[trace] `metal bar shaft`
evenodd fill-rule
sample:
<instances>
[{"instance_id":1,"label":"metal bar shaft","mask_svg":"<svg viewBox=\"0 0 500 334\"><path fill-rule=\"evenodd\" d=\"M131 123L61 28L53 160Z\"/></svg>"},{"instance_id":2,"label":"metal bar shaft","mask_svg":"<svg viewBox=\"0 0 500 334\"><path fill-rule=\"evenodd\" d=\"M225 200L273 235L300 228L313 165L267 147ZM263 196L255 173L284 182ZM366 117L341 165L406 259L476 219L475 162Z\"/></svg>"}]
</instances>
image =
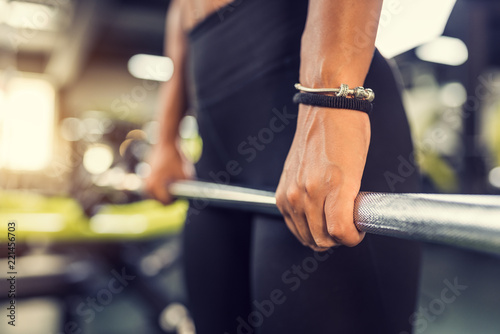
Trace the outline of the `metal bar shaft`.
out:
<instances>
[{"instance_id":1,"label":"metal bar shaft","mask_svg":"<svg viewBox=\"0 0 500 334\"><path fill-rule=\"evenodd\" d=\"M484 195L409 194L372 193L360 192L355 201L354 220L358 229L369 233L421 241L431 242L455 246L487 252L500 254L500 196ZM180 181L170 185L169 190L174 196L208 203L216 206L241 209L254 212L279 215L273 192L219 184L196 181Z\"/></svg>"}]
</instances>

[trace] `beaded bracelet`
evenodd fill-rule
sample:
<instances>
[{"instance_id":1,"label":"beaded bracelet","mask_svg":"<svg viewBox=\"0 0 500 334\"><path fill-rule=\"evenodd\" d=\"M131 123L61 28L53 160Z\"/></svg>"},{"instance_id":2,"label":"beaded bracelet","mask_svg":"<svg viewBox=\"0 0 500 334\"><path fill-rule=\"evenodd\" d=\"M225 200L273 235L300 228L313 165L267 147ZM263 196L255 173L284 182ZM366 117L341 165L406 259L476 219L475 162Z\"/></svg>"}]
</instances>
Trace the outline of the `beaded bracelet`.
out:
<instances>
[{"instance_id":1,"label":"beaded bracelet","mask_svg":"<svg viewBox=\"0 0 500 334\"><path fill-rule=\"evenodd\" d=\"M296 89L303 92L314 93L336 93L336 96L341 97L350 97L361 100L367 100L371 102L375 99L375 94L372 89L368 88L361 87L357 87L353 89L349 89L349 86L346 84L341 84L339 88L310 88L302 86L300 83L296 83L295 86Z\"/></svg>"},{"instance_id":2,"label":"beaded bracelet","mask_svg":"<svg viewBox=\"0 0 500 334\"><path fill-rule=\"evenodd\" d=\"M301 92L294 95L293 101L298 104L298 103L315 106L340 109L349 109L361 111L370 114L373 108L372 102L375 97L375 93L370 88L357 87L350 90L347 84L341 84L339 88L310 88L302 86L300 83L295 84L295 88ZM326 93L333 93L336 95L323 95Z\"/></svg>"}]
</instances>

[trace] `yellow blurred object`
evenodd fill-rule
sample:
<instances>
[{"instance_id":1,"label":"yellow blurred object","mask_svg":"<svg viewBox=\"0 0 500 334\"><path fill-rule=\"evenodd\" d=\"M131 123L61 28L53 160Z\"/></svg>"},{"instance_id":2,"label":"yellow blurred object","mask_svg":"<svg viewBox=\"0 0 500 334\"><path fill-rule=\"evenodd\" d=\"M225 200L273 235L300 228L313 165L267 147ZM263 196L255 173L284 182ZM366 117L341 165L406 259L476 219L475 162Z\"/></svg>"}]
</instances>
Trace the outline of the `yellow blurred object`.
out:
<instances>
[{"instance_id":1,"label":"yellow blurred object","mask_svg":"<svg viewBox=\"0 0 500 334\"><path fill-rule=\"evenodd\" d=\"M440 191L449 193L453 193L458 191L458 179L456 173L448 164L444 159L437 154L432 152L418 152L418 159L420 168L423 173L429 176L433 183Z\"/></svg>"},{"instance_id":2,"label":"yellow blurred object","mask_svg":"<svg viewBox=\"0 0 500 334\"><path fill-rule=\"evenodd\" d=\"M22 192L0 192L0 222L16 221L16 241L86 241L133 239L140 239L174 234L179 232L184 223L188 206L187 201L179 201L167 206L153 200L146 200L130 204L103 206L99 212L90 219L86 217L78 203L71 198L59 197L46 197L37 194ZM7 242L7 233L0 235L0 242Z\"/></svg>"},{"instance_id":3,"label":"yellow blurred object","mask_svg":"<svg viewBox=\"0 0 500 334\"><path fill-rule=\"evenodd\" d=\"M59 197L53 197L49 198L37 194L25 192L5 191L0 192L0 221L5 222L12 221L16 222L16 240L39 239L72 239L77 238L85 231L87 223L87 219L81 208L77 202L69 198ZM6 241L6 235L1 234L0 239L1 243Z\"/></svg>"},{"instance_id":4,"label":"yellow blurred object","mask_svg":"<svg viewBox=\"0 0 500 334\"><path fill-rule=\"evenodd\" d=\"M489 147L491 155L493 156L496 162L496 166L500 166L500 102L498 102L494 112L491 118L488 123L488 128L486 129L486 133L489 138Z\"/></svg>"},{"instance_id":5,"label":"yellow blurred object","mask_svg":"<svg viewBox=\"0 0 500 334\"><path fill-rule=\"evenodd\" d=\"M194 163L198 161L201 156L203 144L200 136L195 136L197 137L186 139L182 139L181 142L181 149L182 151L190 161Z\"/></svg>"},{"instance_id":6,"label":"yellow blurred object","mask_svg":"<svg viewBox=\"0 0 500 334\"><path fill-rule=\"evenodd\" d=\"M132 239L172 234L180 232L185 220L189 202L180 200L166 206L155 200L145 200L139 202L122 205L111 205L105 206L94 216L90 220L90 232L97 238Z\"/></svg>"}]
</instances>

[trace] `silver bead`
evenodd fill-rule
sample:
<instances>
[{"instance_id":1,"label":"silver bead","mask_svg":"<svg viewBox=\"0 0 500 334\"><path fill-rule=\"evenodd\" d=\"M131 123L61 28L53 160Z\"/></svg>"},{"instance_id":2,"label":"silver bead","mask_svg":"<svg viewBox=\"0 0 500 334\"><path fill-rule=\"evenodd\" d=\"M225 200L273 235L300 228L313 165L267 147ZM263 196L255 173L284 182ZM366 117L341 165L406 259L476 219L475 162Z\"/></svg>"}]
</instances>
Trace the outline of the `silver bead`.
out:
<instances>
[{"instance_id":1,"label":"silver bead","mask_svg":"<svg viewBox=\"0 0 500 334\"><path fill-rule=\"evenodd\" d=\"M349 93L349 88L347 84L341 84L339 90L339 92L337 94L338 97L347 97Z\"/></svg>"},{"instance_id":2,"label":"silver bead","mask_svg":"<svg viewBox=\"0 0 500 334\"><path fill-rule=\"evenodd\" d=\"M362 100L366 98L365 90L364 87L359 86L359 87L354 88L353 93L354 97L357 99Z\"/></svg>"},{"instance_id":3,"label":"silver bead","mask_svg":"<svg viewBox=\"0 0 500 334\"><path fill-rule=\"evenodd\" d=\"M372 102L374 100L375 96L375 94L373 90L369 88L364 91L368 94L367 95L366 99L370 102Z\"/></svg>"}]
</instances>

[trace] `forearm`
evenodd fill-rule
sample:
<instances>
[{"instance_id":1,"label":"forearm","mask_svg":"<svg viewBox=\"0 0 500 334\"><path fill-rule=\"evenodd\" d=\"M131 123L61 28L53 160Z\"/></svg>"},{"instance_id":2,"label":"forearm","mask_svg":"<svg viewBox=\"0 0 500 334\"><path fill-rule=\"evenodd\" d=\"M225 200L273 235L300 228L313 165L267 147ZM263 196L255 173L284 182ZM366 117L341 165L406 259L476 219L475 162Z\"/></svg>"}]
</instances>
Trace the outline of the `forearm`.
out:
<instances>
[{"instance_id":1,"label":"forearm","mask_svg":"<svg viewBox=\"0 0 500 334\"><path fill-rule=\"evenodd\" d=\"M159 109L158 120L160 124L158 138L158 144L161 146L172 146L176 143L179 133L179 125L181 120L184 115L187 108L186 93L183 82L179 82L180 80L171 79L171 81L161 84L159 96Z\"/></svg>"},{"instance_id":2,"label":"forearm","mask_svg":"<svg viewBox=\"0 0 500 334\"><path fill-rule=\"evenodd\" d=\"M304 244L316 250L324 250L335 245L343 244L353 246L359 243L365 235L357 230L353 222L354 200L359 191L370 140L370 122L367 114L359 111L343 109L334 110L300 104L295 136L286 161L276 193L276 202L291 232ZM302 38L300 81L305 87L322 88L337 88L343 82L351 87L362 86L371 63L382 0L353 1L343 0L310 0L307 22Z\"/></svg>"},{"instance_id":3,"label":"forearm","mask_svg":"<svg viewBox=\"0 0 500 334\"><path fill-rule=\"evenodd\" d=\"M382 4L382 0L355 1L343 0L310 0L309 5L308 16L302 39L301 57L300 80L303 85L309 87L339 87L341 83L347 84L351 87L362 86L370 65L373 54L378 22Z\"/></svg>"},{"instance_id":4,"label":"forearm","mask_svg":"<svg viewBox=\"0 0 500 334\"><path fill-rule=\"evenodd\" d=\"M186 38L181 21L181 12L179 0L175 0L171 3L167 17L165 49L165 55L171 58L174 64L174 73L169 81L162 84L159 94L159 112L158 119L160 123L159 142L160 145L174 145L178 136L179 130L179 124L187 108L187 98L185 72L185 66L187 50Z\"/></svg>"}]
</instances>

